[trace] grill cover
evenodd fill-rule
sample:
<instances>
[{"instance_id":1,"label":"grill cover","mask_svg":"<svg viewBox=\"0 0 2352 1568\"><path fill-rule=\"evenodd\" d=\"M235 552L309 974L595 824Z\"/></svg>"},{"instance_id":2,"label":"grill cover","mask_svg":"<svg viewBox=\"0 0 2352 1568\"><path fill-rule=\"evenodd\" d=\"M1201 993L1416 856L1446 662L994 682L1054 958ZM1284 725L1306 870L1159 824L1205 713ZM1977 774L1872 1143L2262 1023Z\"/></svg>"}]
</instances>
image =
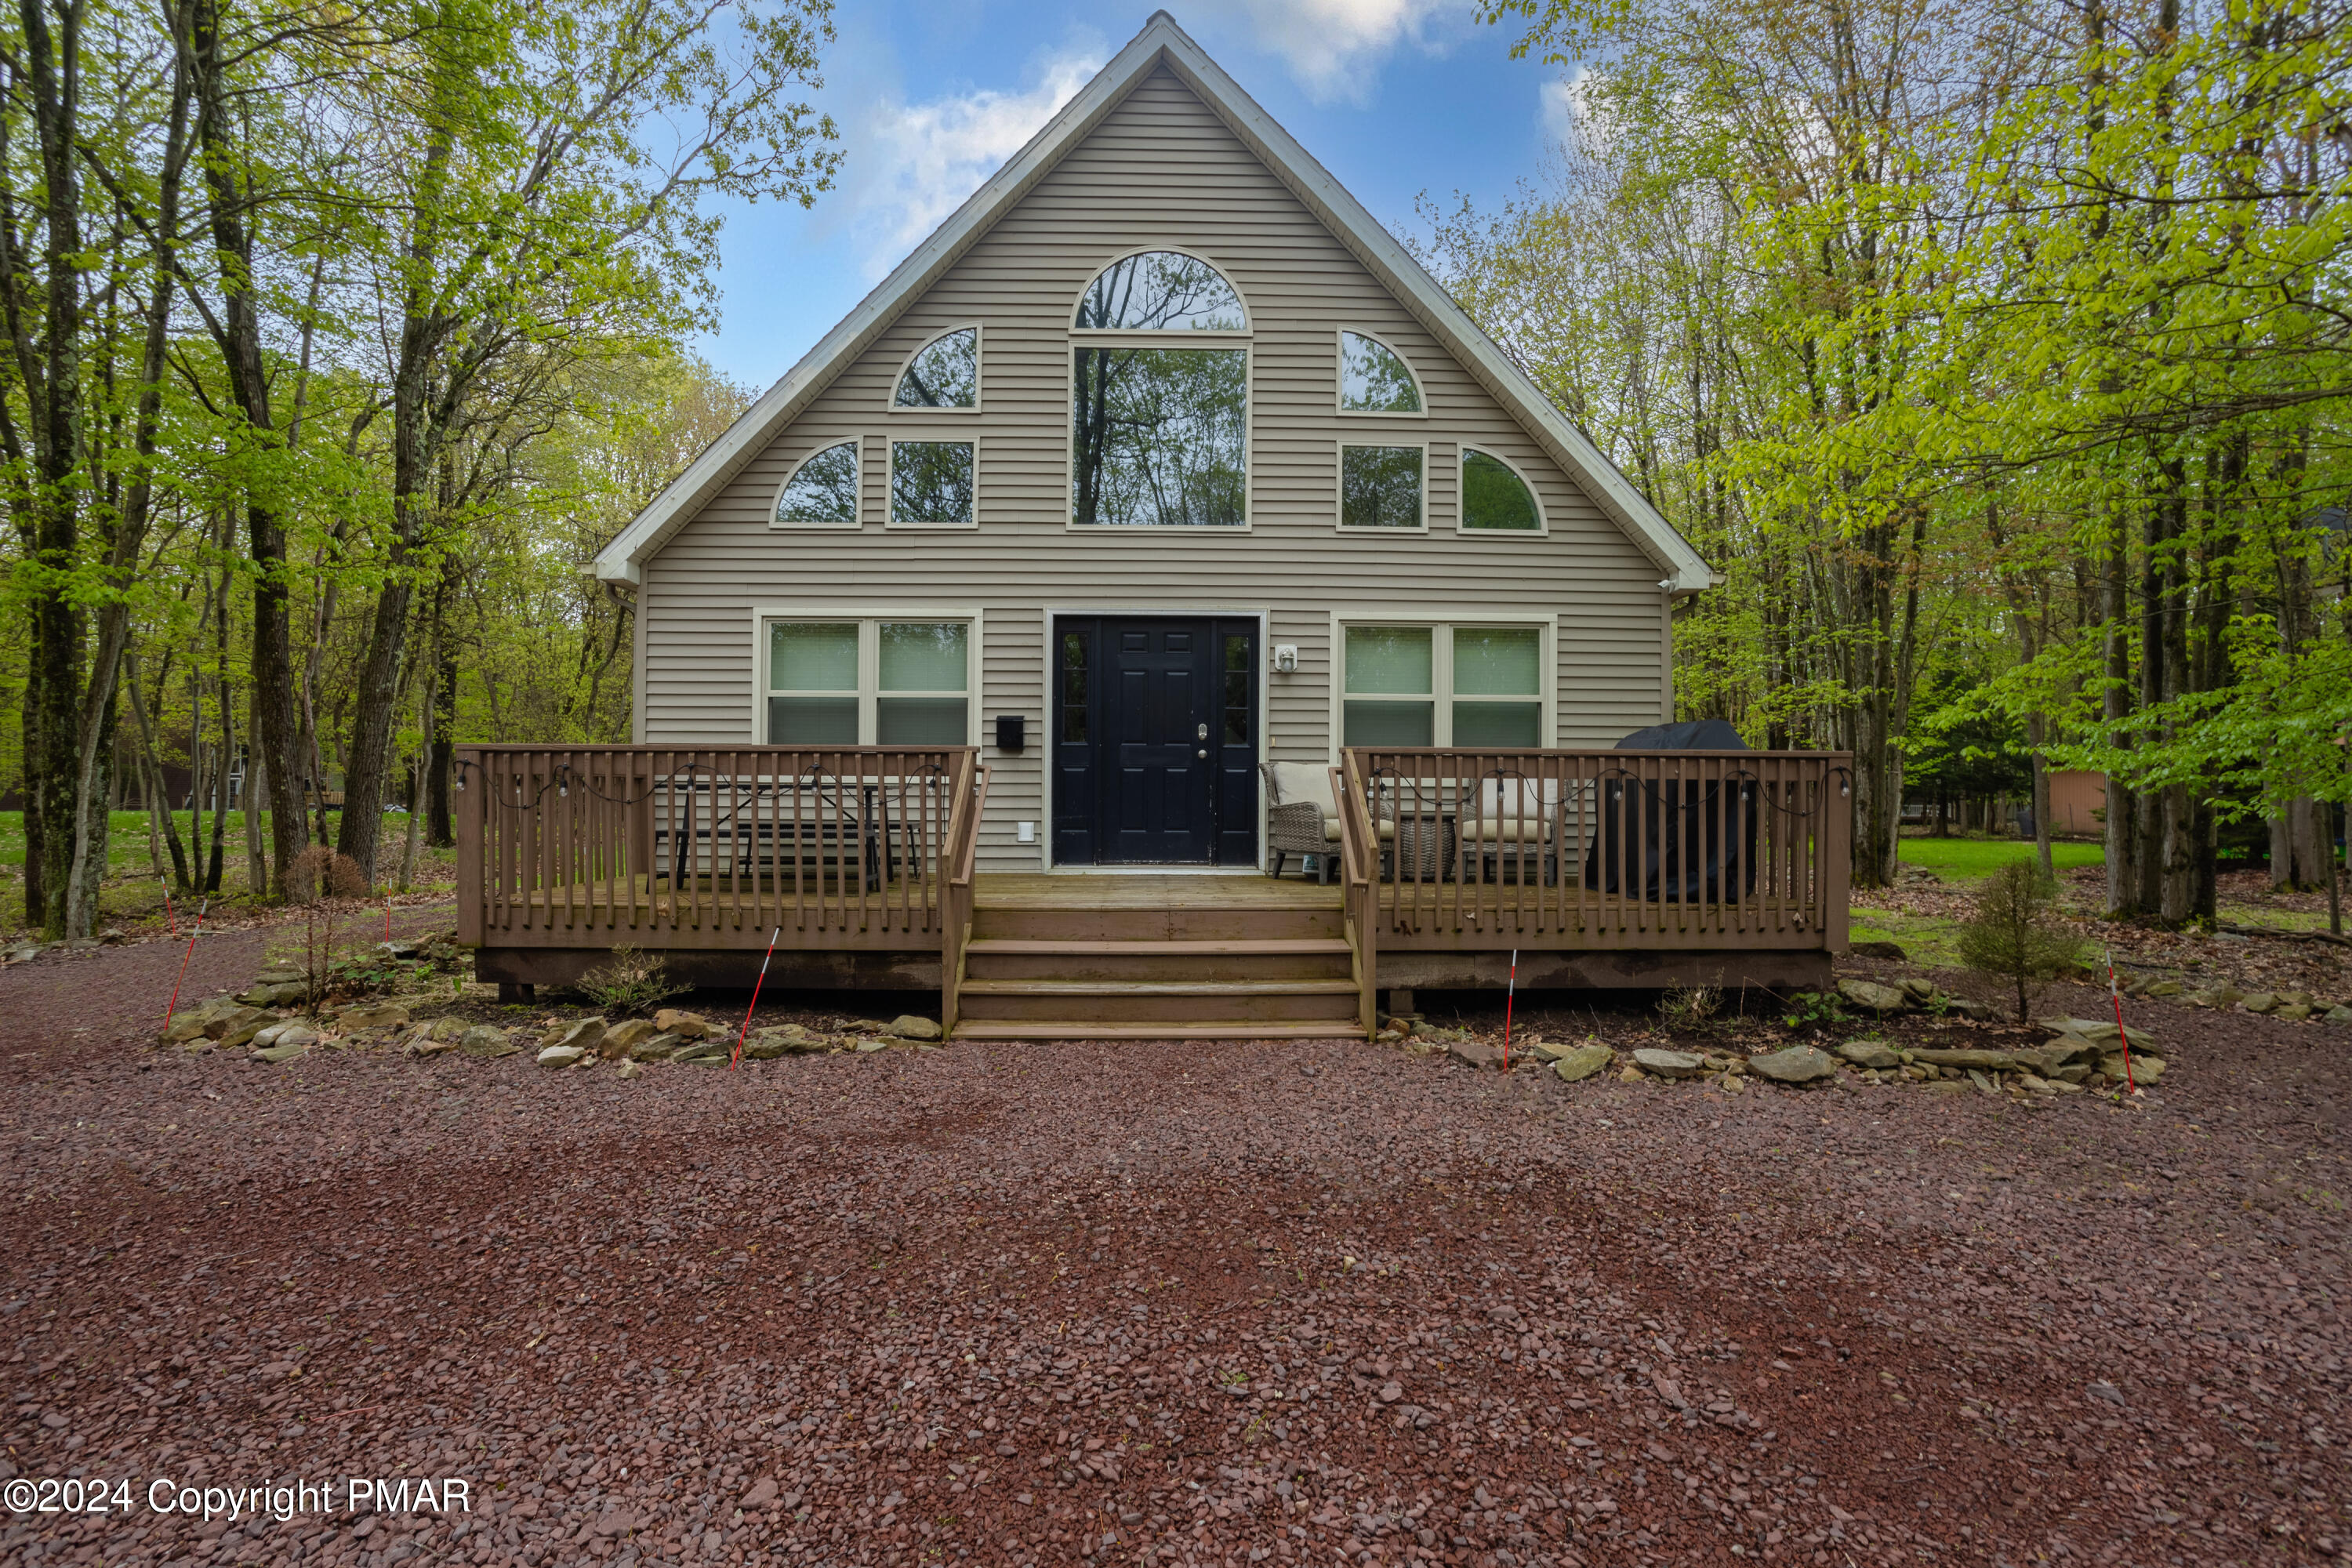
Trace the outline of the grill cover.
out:
<instances>
[{"instance_id":1,"label":"grill cover","mask_svg":"<svg viewBox=\"0 0 2352 1568\"><path fill-rule=\"evenodd\" d=\"M1601 779L1598 830L1588 847L1583 879L1588 889L1661 902L1717 901L1754 892L1760 786L1751 773L1735 764L1721 782L1689 780L1650 781L1623 776ZM1652 726L1624 736L1614 748L1621 751L1748 751L1734 726L1717 719ZM1636 886L1622 887L1629 869Z\"/></svg>"}]
</instances>

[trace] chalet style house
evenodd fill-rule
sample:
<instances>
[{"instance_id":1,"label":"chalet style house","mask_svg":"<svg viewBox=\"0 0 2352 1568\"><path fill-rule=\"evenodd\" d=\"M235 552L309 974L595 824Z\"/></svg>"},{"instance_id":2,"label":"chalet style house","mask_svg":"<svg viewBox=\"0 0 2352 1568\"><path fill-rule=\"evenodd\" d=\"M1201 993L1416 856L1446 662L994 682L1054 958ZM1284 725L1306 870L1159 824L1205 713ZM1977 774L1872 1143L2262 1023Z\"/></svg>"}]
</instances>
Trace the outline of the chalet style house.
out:
<instances>
[{"instance_id":1,"label":"chalet style house","mask_svg":"<svg viewBox=\"0 0 2352 1568\"><path fill-rule=\"evenodd\" d=\"M467 926L485 974L514 986L567 979L616 942L665 949L714 980L742 974L772 939L778 973L801 984L936 985L949 1026L962 1036L1330 1035L1372 1026L1374 986L1491 984L1517 947L1523 983L1804 979L1843 943L1843 763L1821 754L1611 752L1622 737L1672 718L1672 608L1713 582L1708 566L1369 214L1163 13L597 557L595 572L637 604L633 745L468 751Z\"/></svg>"}]
</instances>

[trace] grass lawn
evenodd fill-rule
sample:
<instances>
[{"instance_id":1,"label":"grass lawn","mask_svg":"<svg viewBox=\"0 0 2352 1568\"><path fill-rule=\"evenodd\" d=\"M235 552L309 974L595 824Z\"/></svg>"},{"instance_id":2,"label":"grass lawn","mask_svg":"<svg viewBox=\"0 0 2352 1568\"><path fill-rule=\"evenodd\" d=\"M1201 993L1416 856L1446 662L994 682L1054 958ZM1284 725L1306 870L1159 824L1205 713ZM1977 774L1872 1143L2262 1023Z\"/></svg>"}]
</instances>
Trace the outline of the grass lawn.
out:
<instances>
[{"instance_id":1,"label":"grass lawn","mask_svg":"<svg viewBox=\"0 0 2352 1568\"><path fill-rule=\"evenodd\" d=\"M1899 841L1898 858L1903 863L1932 869L1946 879L1965 881L1982 879L2002 864L2032 859L2035 847L2032 840L1916 837L1906 837ZM2104 865L2104 847L2095 843L2063 841L2053 844L2053 864L2061 874L2074 868Z\"/></svg>"},{"instance_id":2,"label":"grass lawn","mask_svg":"<svg viewBox=\"0 0 2352 1568\"><path fill-rule=\"evenodd\" d=\"M108 876L100 886L100 922L163 920L163 894L150 858L147 814L140 810L110 813ZM22 812L0 812L0 931L21 926L24 914L21 878L27 850ZM245 824L242 812L230 811L223 828L222 888L213 903L234 906L247 895ZM435 850L420 845L416 885L421 888L455 883L455 850ZM388 877L395 872L407 825L404 816L386 815L380 845L381 870ZM191 845L192 814L182 811L172 814L183 844L192 857L210 850L213 817L206 813L203 845ZM340 813L330 812L330 832L334 831ZM266 835L270 814L263 813L262 825ZM169 848L163 850L168 875Z\"/></svg>"}]
</instances>

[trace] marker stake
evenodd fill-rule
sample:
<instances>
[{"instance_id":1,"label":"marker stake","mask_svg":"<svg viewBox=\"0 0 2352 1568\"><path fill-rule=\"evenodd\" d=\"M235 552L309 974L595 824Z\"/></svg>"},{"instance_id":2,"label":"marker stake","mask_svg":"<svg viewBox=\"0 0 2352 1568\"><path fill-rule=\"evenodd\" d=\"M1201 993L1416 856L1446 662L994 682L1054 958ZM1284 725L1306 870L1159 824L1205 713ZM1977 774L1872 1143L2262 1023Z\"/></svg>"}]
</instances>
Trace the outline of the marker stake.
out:
<instances>
[{"instance_id":1,"label":"marker stake","mask_svg":"<svg viewBox=\"0 0 2352 1568\"><path fill-rule=\"evenodd\" d=\"M2106 963L2112 1004L2126 1067L2127 1092L2136 1097L2139 1092L2137 1089L2128 1040L2120 1006L2120 997L2115 973L2112 947L2106 949Z\"/></svg>"},{"instance_id":2,"label":"marker stake","mask_svg":"<svg viewBox=\"0 0 2352 1568\"><path fill-rule=\"evenodd\" d=\"M1504 1070L1507 1073L1510 1069L1510 1044L1512 1029L1513 1006L1515 1002L1517 950L1512 950L1507 999L1506 1031L1503 1051Z\"/></svg>"},{"instance_id":3,"label":"marker stake","mask_svg":"<svg viewBox=\"0 0 2352 1568\"><path fill-rule=\"evenodd\" d=\"M193 928L190 942L184 958L183 966L176 978L171 1000L163 1021L164 1029L168 1031L172 1019L177 1009L177 1002L201 928L201 922L208 905L208 897L202 901Z\"/></svg>"},{"instance_id":4,"label":"marker stake","mask_svg":"<svg viewBox=\"0 0 2352 1568\"><path fill-rule=\"evenodd\" d=\"M754 991L739 1034L739 1042L730 1059L730 1071L737 1070L748 1034L748 1029L764 979L764 973L772 958L774 946L781 934L780 925L773 931L755 983Z\"/></svg>"}]
</instances>

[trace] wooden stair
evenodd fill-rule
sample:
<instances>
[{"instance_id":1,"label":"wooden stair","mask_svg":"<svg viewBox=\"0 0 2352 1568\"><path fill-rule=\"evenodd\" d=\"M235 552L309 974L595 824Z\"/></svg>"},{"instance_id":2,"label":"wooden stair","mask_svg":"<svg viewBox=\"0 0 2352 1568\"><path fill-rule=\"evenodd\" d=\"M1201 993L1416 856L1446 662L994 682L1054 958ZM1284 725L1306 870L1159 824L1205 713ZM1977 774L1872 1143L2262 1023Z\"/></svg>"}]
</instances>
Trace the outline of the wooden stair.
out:
<instances>
[{"instance_id":1,"label":"wooden stair","mask_svg":"<svg viewBox=\"0 0 2352 1568\"><path fill-rule=\"evenodd\" d=\"M1066 903L1048 903L1031 897L1013 903L978 902L958 982L955 1037L975 1039L1168 1039L1362 1037L1361 995L1339 909L1328 903L1255 907L1216 895L1222 877L1178 890L1159 908L1111 900L1079 879L1072 879Z\"/></svg>"}]
</instances>

